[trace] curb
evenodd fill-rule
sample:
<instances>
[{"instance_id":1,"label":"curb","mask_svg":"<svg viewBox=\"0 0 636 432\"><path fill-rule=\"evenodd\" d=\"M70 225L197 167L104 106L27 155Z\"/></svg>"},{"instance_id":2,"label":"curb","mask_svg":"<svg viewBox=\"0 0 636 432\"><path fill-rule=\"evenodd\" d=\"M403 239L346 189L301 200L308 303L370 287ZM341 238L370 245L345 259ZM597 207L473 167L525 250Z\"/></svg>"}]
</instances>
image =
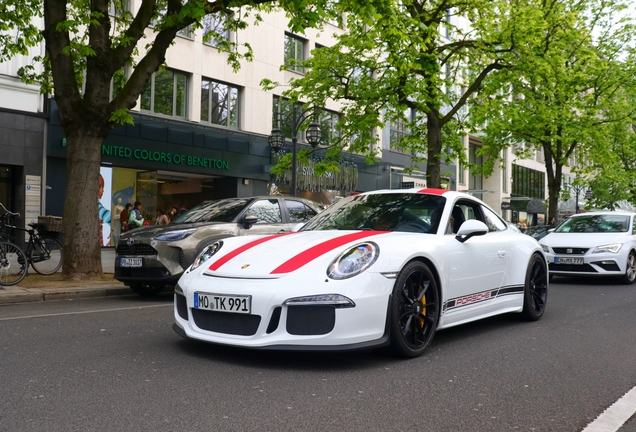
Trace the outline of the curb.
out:
<instances>
[{"instance_id":1,"label":"curb","mask_svg":"<svg viewBox=\"0 0 636 432\"><path fill-rule=\"evenodd\" d=\"M77 287L53 288L18 288L20 291L0 292L0 305L7 304L62 300L69 300L77 298L106 297L111 296L135 295L128 287L119 285L108 285L99 287Z\"/></svg>"}]
</instances>

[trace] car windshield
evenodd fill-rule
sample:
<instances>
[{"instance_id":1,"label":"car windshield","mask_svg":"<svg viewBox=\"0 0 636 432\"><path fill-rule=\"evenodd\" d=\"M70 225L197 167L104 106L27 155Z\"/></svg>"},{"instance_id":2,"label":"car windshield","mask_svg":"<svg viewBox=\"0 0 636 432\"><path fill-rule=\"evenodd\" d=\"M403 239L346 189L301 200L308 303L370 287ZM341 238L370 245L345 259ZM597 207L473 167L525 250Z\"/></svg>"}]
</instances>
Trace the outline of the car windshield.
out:
<instances>
[{"instance_id":1,"label":"car windshield","mask_svg":"<svg viewBox=\"0 0 636 432\"><path fill-rule=\"evenodd\" d=\"M627 232L628 230L630 217L627 215L588 215L569 218L558 227L554 232L561 233L594 233L617 232Z\"/></svg>"},{"instance_id":2,"label":"car windshield","mask_svg":"<svg viewBox=\"0 0 636 432\"><path fill-rule=\"evenodd\" d=\"M215 201L206 201L196 206L174 219L171 224L181 224L201 222L233 222L250 201L249 199L224 199Z\"/></svg>"},{"instance_id":3,"label":"car windshield","mask_svg":"<svg viewBox=\"0 0 636 432\"><path fill-rule=\"evenodd\" d=\"M434 195L403 193L389 193L383 194L361 195L342 199L311 220L307 225L303 227L303 231L312 230L359 230L364 229L373 230L430 233L436 233L446 199L440 196Z\"/></svg>"}]
</instances>

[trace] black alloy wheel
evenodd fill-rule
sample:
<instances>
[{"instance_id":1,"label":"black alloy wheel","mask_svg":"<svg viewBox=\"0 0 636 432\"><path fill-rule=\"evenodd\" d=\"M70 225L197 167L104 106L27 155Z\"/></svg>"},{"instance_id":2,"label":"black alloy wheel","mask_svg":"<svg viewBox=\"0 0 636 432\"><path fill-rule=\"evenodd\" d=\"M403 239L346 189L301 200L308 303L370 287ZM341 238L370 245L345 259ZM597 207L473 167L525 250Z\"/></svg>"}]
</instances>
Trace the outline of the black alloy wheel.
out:
<instances>
[{"instance_id":1,"label":"black alloy wheel","mask_svg":"<svg viewBox=\"0 0 636 432\"><path fill-rule=\"evenodd\" d=\"M396 279L392 295L392 302L390 312L391 347L400 356L410 358L420 356L425 350L432 340L438 324L440 313L440 297L437 285L433 274L427 265L418 261L413 261L404 267Z\"/></svg>"},{"instance_id":2,"label":"black alloy wheel","mask_svg":"<svg viewBox=\"0 0 636 432\"><path fill-rule=\"evenodd\" d=\"M133 292L141 296L147 297L150 296L155 296L161 293L164 289L166 285L156 284L131 283L129 286Z\"/></svg>"},{"instance_id":3,"label":"black alloy wheel","mask_svg":"<svg viewBox=\"0 0 636 432\"><path fill-rule=\"evenodd\" d=\"M546 308L548 289L548 272L545 259L539 254L534 253L529 262L525 280L524 291L524 302L522 312L522 316L528 320L535 321L541 318Z\"/></svg>"}]
</instances>

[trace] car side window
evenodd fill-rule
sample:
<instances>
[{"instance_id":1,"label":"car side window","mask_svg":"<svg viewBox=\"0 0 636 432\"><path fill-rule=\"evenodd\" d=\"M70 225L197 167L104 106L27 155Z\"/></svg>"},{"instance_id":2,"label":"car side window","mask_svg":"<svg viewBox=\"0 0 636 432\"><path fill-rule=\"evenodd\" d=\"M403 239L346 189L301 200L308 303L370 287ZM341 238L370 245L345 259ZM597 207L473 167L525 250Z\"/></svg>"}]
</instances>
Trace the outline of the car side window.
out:
<instances>
[{"instance_id":1,"label":"car side window","mask_svg":"<svg viewBox=\"0 0 636 432\"><path fill-rule=\"evenodd\" d=\"M310 219L318 213L303 203L295 200L286 199L285 202L289 215L289 221L292 223L304 222Z\"/></svg>"},{"instance_id":2,"label":"car side window","mask_svg":"<svg viewBox=\"0 0 636 432\"><path fill-rule=\"evenodd\" d=\"M252 215L258 218L256 224L267 224L282 223L282 215L278 199L265 199L263 200L259 200L252 204L245 215Z\"/></svg>"},{"instance_id":3,"label":"car side window","mask_svg":"<svg viewBox=\"0 0 636 432\"><path fill-rule=\"evenodd\" d=\"M506 223L502 220L492 211L486 207L482 206L482 211L484 215L486 225L488 226L489 232L503 231L507 228Z\"/></svg>"}]
</instances>

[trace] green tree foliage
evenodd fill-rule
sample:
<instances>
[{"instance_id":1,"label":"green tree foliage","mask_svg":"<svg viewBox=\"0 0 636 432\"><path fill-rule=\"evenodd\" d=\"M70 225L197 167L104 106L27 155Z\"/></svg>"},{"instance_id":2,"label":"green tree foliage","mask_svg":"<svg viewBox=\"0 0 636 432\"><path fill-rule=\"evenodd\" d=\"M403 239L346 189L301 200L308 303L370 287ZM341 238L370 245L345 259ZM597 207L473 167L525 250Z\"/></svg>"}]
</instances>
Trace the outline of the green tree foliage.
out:
<instances>
[{"instance_id":1,"label":"green tree foliage","mask_svg":"<svg viewBox=\"0 0 636 432\"><path fill-rule=\"evenodd\" d=\"M366 155L370 162L377 157L378 131L390 123L405 131L393 142L393 146L412 156L413 165L425 162L428 186L441 187L441 164L457 157L465 159L461 139L465 115L462 108L490 73L508 67L514 42L510 20L509 2L492 0L378 0L370 2L373 6L372 13L358 13L347 17L345 33L339 36L335 45L314 50L311 58L302 63L306 71L305 77L291 81L291 89L283 93L295 100L302 100L322 106L329 99L342 103L338 140L332 140L323 169L344 150ZM456 15L471 19L471 27L460 27L450 24ZM274 88L278 83L264 82L265 87ZM496 33L486 30L494 27L500 30Z\"/></svg>"},{"instance_id":2,"label":"green tree foliage","mask_svg":"<svg viewBox=\"0 0 636 432\"><path fill-rule=\"evenodd\" d=\"M605 208L616 209L624 201L636 204L636 92L631 87L631 94L622 89L613 95L611 104L612 112L619 115L615 120L603 125L593 157L590 158L593 170L589 182L594 194L592 200L589 204L595 208ZM632 69L631 75L633 81L636 74ZM625 64L635 64L630 59Z\"/></svg>"},{"instance_id":3,"label":"green tree foliage","mask_svg":"<svg viewBox=\"0 0 636 432\"><path fill-rule=\"evenodd\" d=\"M631 26L618 18L625 7L621 0L583 0L575 2L568 0L556 0L549 2L531 0L516 3L517 12L525 18L518 20L517 36L524 41L515 47L516 62L514 66L486 80L484 93L475 98L471 107L472 128L475 133L484 134L482 152L487 157L482 170L486 174L491 173L502 151L513 145L520 156L530 156L538 150L544 154L549 194L549 217L556 217L564 166L569 166L573 172L584 178L591 178L595 160L603 164L601 157L609 157L604 145L603 125L629 117L630 107L615 105L613 96L627 85L633 85L634 79L628 75L632 69L625 64L625 50L634 34Z\"/></svg>"},{"instance_id":4,"label":"green tree foliage","mask_svg":"<svg viewBox=\"0 0 636 432\"><path fill-rule=\"evenodd\" d=\"M115 125L132 121L129 111L136 103L152 74L164 65L166 52L179 32L189 26L193 29L201 28L205 16L223 14L227 28L237 31L246 27L249 21L258 21L262 12L281 7L287 11L292 31L302 32L304 28L316 25L322 17L337 14L329 11L333 3L326 0L308 2L301 0L218 0L142 0L137 11L130 12L125 0L3 0L0 4L0 63L18 54L26 54L29 47L45 41L46 55L37 60L44 66L41 74L33 67L24 68L21 72L24 81L40 83L43 92L55 95L61 123L67 138L67 186L64 207L64 253L63 272L65 277L77 279L102 275L98 235L98 218L96 205L98 189L86 185L98 185L101 143ZM206 37L215 39L219 49L228 52L228 62L237 70L242 59L252 59L251 46L221 39L214 30ZM34 25L42 16L44 20L43 30ZM111 82L115 90L111 98ZM227 10L236 12L228 16ZM363 9L365 5L353 5Z\"/></svg>"}]
</instances>

